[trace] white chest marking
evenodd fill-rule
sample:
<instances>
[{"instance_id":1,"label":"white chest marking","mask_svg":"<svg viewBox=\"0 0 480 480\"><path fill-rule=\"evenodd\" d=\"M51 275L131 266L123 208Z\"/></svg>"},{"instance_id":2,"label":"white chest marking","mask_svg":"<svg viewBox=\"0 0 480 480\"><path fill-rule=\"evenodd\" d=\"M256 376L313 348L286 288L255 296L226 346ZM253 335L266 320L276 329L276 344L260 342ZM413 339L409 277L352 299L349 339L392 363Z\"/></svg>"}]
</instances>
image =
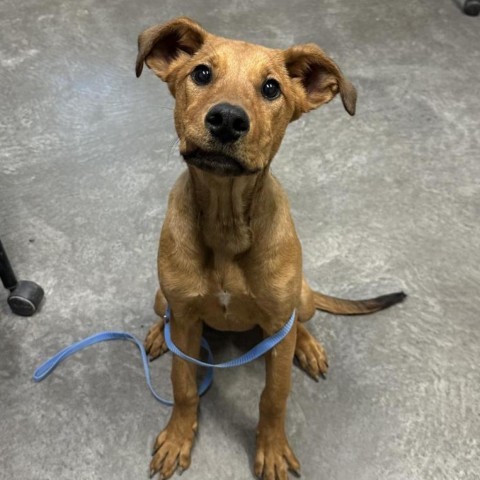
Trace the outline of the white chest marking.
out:
<instances>
[{"instance_id":1,"label":"white chest marking","mask_svg":"<svg viewBox=\"0 0 480 480\"><path fill-rule=\"evenodd\" d=\"M231 296L231 294L225 291L222 291L218 293L217 296L221 305L226 308L229 304Z\"/></svg>"}]
</instances>

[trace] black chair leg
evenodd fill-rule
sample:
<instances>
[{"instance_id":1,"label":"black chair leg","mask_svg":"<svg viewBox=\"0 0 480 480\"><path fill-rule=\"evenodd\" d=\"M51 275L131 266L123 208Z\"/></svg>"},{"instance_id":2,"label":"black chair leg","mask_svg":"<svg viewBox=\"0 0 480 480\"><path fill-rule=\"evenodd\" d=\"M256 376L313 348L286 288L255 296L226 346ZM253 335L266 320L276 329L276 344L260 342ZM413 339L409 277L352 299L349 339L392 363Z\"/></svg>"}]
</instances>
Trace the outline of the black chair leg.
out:
<instances>
[{"instance_id":1,"label":"black chair leg","mask_svg":"<svg viewBox=\"0 0 480 480\"><path fill-rule=\"evenodd\" d=\"M37 311L44 295L43 289L36 283L29 281L17 281L17 280L1 241L0 242L0 277L5 288L9 290L10 294L8 298L8 303L13 313L23 316L31 316Z\"/></svg>"},{"instance_id":2,"label":"black chair leg","mask_svg":"<svg viewBox=\"0 0 480 480\"><path fill-rule=\"evenodd\" d=\"M464 4L463 10L465 14L472 16L478 16L480 13L480 0L466 0Z\"/></svg>"}]
</instances>

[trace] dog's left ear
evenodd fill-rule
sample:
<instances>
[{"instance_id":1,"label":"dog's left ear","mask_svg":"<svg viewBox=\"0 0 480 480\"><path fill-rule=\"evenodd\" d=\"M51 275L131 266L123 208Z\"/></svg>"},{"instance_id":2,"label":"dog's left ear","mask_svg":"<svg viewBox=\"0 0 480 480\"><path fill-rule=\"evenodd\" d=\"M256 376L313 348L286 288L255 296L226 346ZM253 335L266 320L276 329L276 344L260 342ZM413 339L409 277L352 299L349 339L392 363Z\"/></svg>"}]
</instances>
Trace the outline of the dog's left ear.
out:
<instances>
[{"instance_id":1,"label":"dog's left ear","mask_svg":"<svg viewBox=\"0 0 480 480\"><path fill-rule=\"evenodd\" d=\"M185 59L193 55L202 47L208 34L198 23L186 17L178 17L164 24L153 26L141 33L138 38L138 53L136 61L136 76L139 77L142 72L144 63L155 72L154 73L164 81L169 82L169 76L179 62L179 60Z\"/></svg>"},{"instance_id":2,"label":"dog's left ear","mask_svg":"<svg viewBox=\"0 0 480 480\"><path fill-rule=\"evenodd\" d=\"M297 118L302 114L318 107L330 101L339 93L346 111L353 116L355 112L357 95L356 90L350 81L345 78L337 65L316 44L305 44L292 47L283 52L287 70L294 83L296 94L296 110L293 119Z\"/></svg>"}]
</instances>

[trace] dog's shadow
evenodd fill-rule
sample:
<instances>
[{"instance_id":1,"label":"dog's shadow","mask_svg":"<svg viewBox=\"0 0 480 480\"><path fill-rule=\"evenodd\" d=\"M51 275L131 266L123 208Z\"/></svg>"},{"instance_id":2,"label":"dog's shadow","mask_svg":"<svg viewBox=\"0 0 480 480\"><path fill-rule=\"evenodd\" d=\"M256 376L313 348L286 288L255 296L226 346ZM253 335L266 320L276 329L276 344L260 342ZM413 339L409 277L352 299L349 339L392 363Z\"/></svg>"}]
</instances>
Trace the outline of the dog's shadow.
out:
<instances>
[{"instance_id":1,"label":"dog's shadow","mask_svg":"<svg viewBox=\"0 0 480 480\"><path fill-rule=\"evenodd\" d=\"M209 344L214 356L219 353L221 353L227 343L231 342L234 346L240 350L242 354L253 348L257 344L263 340L262 330L258 327L254 327L253 329L243 332L227 332L216 330L204 324L203 335Z\"/></svg>"}]
</instances>

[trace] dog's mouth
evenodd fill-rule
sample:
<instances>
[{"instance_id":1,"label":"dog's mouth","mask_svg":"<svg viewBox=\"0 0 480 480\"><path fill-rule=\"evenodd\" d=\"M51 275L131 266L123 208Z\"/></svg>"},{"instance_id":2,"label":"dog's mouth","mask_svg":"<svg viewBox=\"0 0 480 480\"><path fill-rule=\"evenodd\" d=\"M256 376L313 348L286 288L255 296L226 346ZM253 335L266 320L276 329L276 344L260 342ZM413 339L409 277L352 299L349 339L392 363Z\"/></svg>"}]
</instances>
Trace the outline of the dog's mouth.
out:
<instances>
[{"instance_id":1,"label":"dog's mouth","mask_svg":"<svg viewBox=\"0 0 480 480\"><path fill-rule=\"evenodd\" d=\"M221 176L234 176L249 175L257 173L259 169L252 170L248 168L238 159L225 153L213 151L208 151L197 148L182 155L187 164L194 166L202 170Z\"/></svg>"}]
</instances>

